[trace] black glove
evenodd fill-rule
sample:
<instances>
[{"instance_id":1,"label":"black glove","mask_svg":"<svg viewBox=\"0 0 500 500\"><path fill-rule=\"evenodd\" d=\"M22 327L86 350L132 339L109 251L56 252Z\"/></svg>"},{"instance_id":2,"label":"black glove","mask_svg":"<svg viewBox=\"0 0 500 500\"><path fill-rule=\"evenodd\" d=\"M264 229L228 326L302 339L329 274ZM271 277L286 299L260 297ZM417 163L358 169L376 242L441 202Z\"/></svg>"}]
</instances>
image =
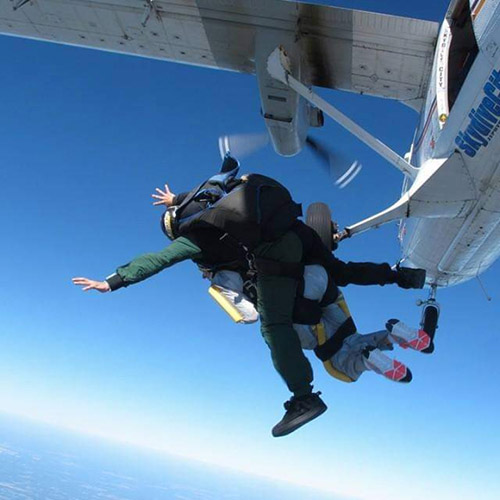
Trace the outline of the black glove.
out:
<instances>
[{"instance_id":1,"label":"black glove","mask_svg":"<svg viewBox=\"0 0 500 500\"><path fill-rule=\"evenodd\" d=\"M410 289L412 288L419 289L423 288L425 284L426 272L424 269L418 269L398 267L396 269L396 282L399 287L406 289Z\"/></svg>"}]
</instances>

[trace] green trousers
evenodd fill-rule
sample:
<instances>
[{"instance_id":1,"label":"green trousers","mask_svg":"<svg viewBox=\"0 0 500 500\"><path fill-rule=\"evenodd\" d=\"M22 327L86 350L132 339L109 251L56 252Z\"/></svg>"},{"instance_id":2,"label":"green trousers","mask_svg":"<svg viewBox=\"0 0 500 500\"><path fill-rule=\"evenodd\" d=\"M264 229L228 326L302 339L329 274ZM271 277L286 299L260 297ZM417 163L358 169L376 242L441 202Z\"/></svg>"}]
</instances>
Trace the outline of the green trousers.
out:
<instances>
[{"instance_id":1,"label":"green trousers","mask_svg":"<svg viewBox=\"0 0 500 500\"><path fill-rule=\"evenodd\" d=\"M274 366L285 382L291 392L296 396L301 396L312 392L313 373L310 363L303 353L298 335L293 328L293 309L297 286L297 281L293 278L278 276L257 276L258 301L258 310L260 314L262 335L270 350ZM289 231L281 238L275 241L258 246L254 252L254 256L282 262L300 262L302 258L302 243L294 232Z\"/></svg>"}]
</instances>

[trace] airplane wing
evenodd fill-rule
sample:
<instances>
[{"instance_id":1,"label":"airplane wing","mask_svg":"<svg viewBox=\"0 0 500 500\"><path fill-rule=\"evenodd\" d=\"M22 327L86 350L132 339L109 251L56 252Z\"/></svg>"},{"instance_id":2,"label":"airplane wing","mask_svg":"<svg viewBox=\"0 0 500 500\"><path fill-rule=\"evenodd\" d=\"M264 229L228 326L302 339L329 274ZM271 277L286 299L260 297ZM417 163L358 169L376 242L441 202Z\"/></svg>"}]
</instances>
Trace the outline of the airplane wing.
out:
<instances>
[{"instance_id":1,"label":"airplane wing","mask_svg":"<svg viewBox=\"0 0 500 500\"><path fill-rule=\"evenodd\" d=\"M438 23L426 21L284 0L1 0L0 5L0 33L190 64L254 74L256 37L264 30L297 35L309 74L309 84L396 99L417 107L425 92L432 65L438 29Z\"/></svg>"}]
</instances>

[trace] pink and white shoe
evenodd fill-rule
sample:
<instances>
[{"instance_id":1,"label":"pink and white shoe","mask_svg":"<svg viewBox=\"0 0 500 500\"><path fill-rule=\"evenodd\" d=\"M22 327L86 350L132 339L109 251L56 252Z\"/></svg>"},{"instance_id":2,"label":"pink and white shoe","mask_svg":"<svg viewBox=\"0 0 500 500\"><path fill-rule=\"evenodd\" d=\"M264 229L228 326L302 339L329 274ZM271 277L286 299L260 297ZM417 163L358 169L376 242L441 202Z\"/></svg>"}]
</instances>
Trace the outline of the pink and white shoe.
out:
<instances>
[{"instance_id":1,"label":"pink and white shoe","mask_svg":"<svg viewBox=\"0 0 500 500\"><path fill-rule=\"evenodd\" d=\"M408 383L412 380L412 374L409 368L402 363L385 355L383 352L378 349L374 349L363 353L366 368L384 376L385 377L395 382Z\"/></svg>"},{"instance_id":2,"label":"pink and white shoe","mask_svg":"<svg viewBox=\"0 0 500 500\"><path fill-rule=\"evenodd\" d=\"M418 330L410 327L403 323L403 322L396 319L391 319L386 324L386 328L389 332L389 340L398 344L404 349L409 348L421 352L428 348L431 345L432 341L431 337L422 329Z\"/></svg>"}]
</instances>

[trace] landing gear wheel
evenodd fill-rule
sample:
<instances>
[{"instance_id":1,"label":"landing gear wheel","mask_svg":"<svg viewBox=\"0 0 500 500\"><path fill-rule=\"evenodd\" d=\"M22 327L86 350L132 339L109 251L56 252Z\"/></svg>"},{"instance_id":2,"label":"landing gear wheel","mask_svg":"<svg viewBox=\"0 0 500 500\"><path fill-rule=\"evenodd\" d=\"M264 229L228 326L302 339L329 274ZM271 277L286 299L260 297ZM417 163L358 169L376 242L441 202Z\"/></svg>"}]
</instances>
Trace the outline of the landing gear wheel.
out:
<instances>
[{"instance_id":1,"label":"landing gear wheel","mask_svg":"<svg viewBox=\"0 0 500 500\"><path fill-rule=\"evenodd\" d=\"M310 204L306 213L306 224L316 231L324 244L330 252L332 251L333 243L332 221L330 208L324 203L320 202Z\"/></svg>"},{"instance_id":2,"label":"landing gear wheel","mask_svg":"<svg viewBox=\"0 0 500 500\"><path fill-rule=\"evenodd\" d=\"M424 307L421 325L423 330L430 336L432 341L428 348L421 352L428 353L432 353L434 350L434 337L438 326L439 312L439 308L435 305L431 304Z\"/></svg>"}]
</instances>

